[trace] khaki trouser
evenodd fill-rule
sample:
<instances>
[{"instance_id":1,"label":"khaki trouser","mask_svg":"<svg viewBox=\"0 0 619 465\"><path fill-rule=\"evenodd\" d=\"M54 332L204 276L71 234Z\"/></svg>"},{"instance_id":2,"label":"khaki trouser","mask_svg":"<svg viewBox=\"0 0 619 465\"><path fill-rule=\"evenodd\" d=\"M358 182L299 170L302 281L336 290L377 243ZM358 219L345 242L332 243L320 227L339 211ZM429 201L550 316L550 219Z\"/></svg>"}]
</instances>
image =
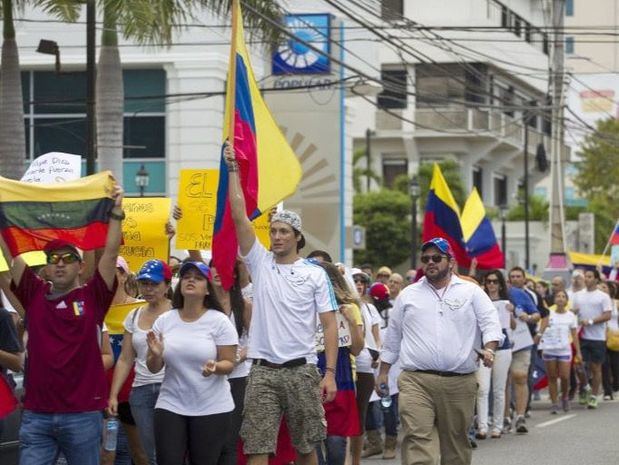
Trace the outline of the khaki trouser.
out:
<instances>
[{"instance_id":1,"label":"khaki trouser","mask_svg":"<svg viewBox=\"0 0 619 465\"><path fill-rule=\"evenodd\" d=\"M403 371L398 379L399 391L399 411L404 434L402 442L402 465L436 465L440 461L441 465L471 465L472 452L468 437L468 431L473 419L477 387L475 374L461 376L445 377L431 374Z\"/></svg>"}]
</instances>

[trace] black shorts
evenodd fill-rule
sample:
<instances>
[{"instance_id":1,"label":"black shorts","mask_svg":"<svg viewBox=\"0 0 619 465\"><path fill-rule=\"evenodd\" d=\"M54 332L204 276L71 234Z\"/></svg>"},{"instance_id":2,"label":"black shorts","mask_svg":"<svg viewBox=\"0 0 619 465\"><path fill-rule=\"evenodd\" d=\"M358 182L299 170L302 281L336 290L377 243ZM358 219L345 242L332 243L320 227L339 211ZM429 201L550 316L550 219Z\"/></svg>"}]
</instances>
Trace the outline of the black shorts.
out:
<instances>
[{"instance_id":1,"label":"black shorts","mask_svg":"<svg viewBox=\"0 0 619 465\"><path fill-rule=\"evenodd\" d=\"M130 407L129 402L119 402L117 409L118 413L118 417L121 423L131 425L135 425L135 421L132 415Z\"/></svg>"},{"instance_id":2,"label":"black shorts","mask_svg":"<svg viewBox=\"0 0 619 465\"><path fill-rule=\"evenodd\" d=\"M606 352L606 341L580 339L580 345L582 356L584 362L589 362L599 364L603 364L605 360Z\"/></svg>"}]
</instances>

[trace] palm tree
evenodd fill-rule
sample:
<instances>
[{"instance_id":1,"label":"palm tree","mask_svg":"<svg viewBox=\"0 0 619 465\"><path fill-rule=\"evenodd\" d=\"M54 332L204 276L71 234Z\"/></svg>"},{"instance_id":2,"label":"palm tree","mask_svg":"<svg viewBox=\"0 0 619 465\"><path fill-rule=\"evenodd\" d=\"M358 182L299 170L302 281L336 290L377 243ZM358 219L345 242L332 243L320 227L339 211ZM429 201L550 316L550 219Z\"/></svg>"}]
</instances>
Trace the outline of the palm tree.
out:
<instances>
[{"instance_id":1,"label":"palm tree","mask_svg":"<svg viewBox=\"0 0 619 465\"><path fill-rule=\"evenodd\" d=\"M124 37L145 45L170 45L173 39L174 31L179 29L200 10L208 10L219 16L224 16L230 8L232 0L124 0L100 0L99 5L103 9L104 29L102 33L100 53L97 71L96 99L97 131L97 141L99 170L110 169L118 176L122 176L123 113L124 97L121 62L118 46L118 28ZM269 0L254 0L246 2L253 11L246 11L246 23L262 36L274 41L280 36L278 31L271 22L279 22L282 12L277 3Z\"/></svg>"},{"instance_id":2,"label":"palm tree","mask_svg":"<svg viewBox=\"0 0 619 465\"><path fill-rule=\"evenodd\" d=\"M24 117L23 109L24 105L22 91L19 58L14 25L14 14L16 9L23 9L28 2L24 0L0 0L2 9L3 37L0 69L0 175L14 179L20 179L25 169L25 161L26 151ZM72 0L41 0L29 2L39 6L45 11L60 18L68 20L74 20L78 17Z\"/></svg>"},{"instance_id":3,"label":"palm tree","mask_svg":"<svg viewBox=\"0 0 619 465\"><path fill-rule=\"evenodd\" d=\"M362 193L362 184L363 180L367 180L369 178L375 181L379 187L382 183L382 178L373 170L367 168L367 151L365 148L361 148L354 151L353 158L353 188L355 193ZM362 161L364 163L364 167L359 166Z\"/></svg>"}]
</instances>

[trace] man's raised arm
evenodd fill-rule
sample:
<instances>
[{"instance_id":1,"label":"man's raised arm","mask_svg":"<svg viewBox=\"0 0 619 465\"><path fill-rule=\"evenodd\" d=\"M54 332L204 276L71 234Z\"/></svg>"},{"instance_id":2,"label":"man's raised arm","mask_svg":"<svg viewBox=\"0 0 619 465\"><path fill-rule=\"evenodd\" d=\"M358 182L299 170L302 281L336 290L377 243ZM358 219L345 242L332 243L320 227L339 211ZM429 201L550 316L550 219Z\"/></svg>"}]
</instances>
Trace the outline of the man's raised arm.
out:
<instances>
[{"instance_id":1,"label":"man's raised arm","mask_svg":"<svg viewBox=\"0 0 619 465\"><path fill-rule=\"evenodd\" d=\"M115 184L112 196L114 200L114 205L109 214L110 219L108 227L106 242L103 252L98 264L98 271L109 289L113 287L116 271L116 262L122 238L122 230L121 225L124 218L124 212L122 208L122 203L124 192L120 185Z\"/></svg>"},{"instance_id":2,"label":"man's raised arm","mask_svg":"<svg viewBox=\"0 0 619 465\"><path fill-rule=\"evenodd\" d=\"M226 141L224 151L224 159L228 169L229 200L232 218L235 224L236 232L241 253L244 257L249 253L256 239L255 233L251 222L247 216L244 194L240 183L239 168L234 151L230 144Z\"/></svg>"}]
</instances>

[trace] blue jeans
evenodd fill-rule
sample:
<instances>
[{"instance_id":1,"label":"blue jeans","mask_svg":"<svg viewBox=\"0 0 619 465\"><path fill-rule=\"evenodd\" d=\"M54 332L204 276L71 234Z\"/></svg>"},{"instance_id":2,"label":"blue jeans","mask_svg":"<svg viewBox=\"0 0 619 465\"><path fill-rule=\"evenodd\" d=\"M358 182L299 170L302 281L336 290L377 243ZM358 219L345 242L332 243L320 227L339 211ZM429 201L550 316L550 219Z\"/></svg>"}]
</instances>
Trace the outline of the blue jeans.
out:
<instances>
[{"instance_id":1,"label":"blue jeans","mask_svg":"<svg viewBox=\"0 0 619 465\"><path fill-rule=\"evenodd\" d=\"M100 465L100 447L103 421L101 412L61 413L57 414L49 413L40 413L24 410L20 430L20 465L52 465L60 451L65 457L68 465Z\"/></svg>"},{"instance_id":2,"label":"blue jeans","mask_svg":"<svg viewBox=\"0 0 619 465\"><path fill-rule=\"evenodd\" d=\"M156 465L156 457L154 427L154 409L159 394L161 383L155 383L132 388L129 398L129 402L132 414L135 421L143 448L149 460L149 465Z\"/></svg>"},{"instance_id":3,"label":"blue jeans","mask_svg":"<svg viewBox=\"0 0 619 465\"><path fill-rule=\"evenodd\" d=\"M390 407L385 409L381 406L380 401L375 401L370 403L368 409L366 420L366 431L379 430L384 424L385 434L388 436L398 436L398 430L397 430L399 421L398 410L398 394L391 395L392 403Z\"/></svg>"},{"instance_id":4,"label":"blue jeans","mask_svg":"<svg viewBox=\"0 0 619 465\"><path fill-rule=\"evenodd\" d=\"M346 457L347 438L342 436L328 436L325 441L318 446L317 451L318 461L319 465L344 465Z\"/></svg>"}]
</instances>

